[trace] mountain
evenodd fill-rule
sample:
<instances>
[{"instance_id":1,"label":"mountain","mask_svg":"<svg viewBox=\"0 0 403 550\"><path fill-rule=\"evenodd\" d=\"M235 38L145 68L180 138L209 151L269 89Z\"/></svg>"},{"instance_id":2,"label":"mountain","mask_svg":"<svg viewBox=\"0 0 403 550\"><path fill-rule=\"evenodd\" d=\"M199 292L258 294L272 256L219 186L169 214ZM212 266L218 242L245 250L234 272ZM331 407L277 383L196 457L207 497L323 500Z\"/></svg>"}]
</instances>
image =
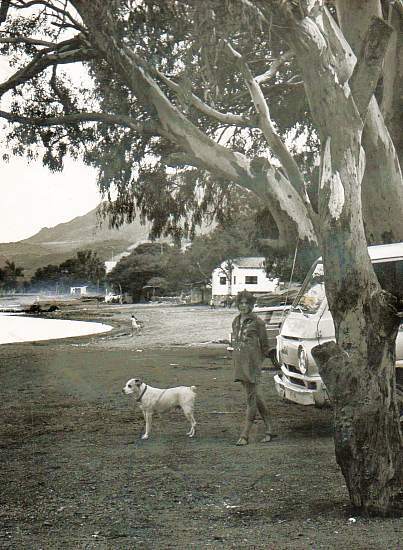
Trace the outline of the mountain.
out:
<instances>
[{"instance_id":1,"label":"mountain","mask_svg":"<svg viewBox=\"0 0 403 550\"><path fill-rule=\"evenodd\" d=\"M26 278L31 277L38 268L50 264L59 264L67 259L75 256L78 250L89 249L96 251L102 260L117 259L122 253L148 239L150 224L142 225L137 217L132 224L125 224L119 229L109 229L106 220L100 227L96 208L84 215L75 218L68 222L59 224L52 228L43 228L35 235L18 242L0 244L0 268L4 265L6 260L14 261L18 266L24 267L24 274Z\"/></svg>"}]
</instances>

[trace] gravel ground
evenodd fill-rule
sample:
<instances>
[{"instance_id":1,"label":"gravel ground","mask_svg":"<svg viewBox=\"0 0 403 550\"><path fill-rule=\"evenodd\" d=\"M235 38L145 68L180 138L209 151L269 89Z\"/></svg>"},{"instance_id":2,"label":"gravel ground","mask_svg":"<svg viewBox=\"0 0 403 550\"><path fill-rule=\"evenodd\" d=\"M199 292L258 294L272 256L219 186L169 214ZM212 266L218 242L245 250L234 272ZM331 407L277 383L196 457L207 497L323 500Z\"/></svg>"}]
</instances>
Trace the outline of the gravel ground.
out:
<instances>
[{"instance_id":1,"label":"gravel ground","mask_svg":"<svg viewBox=\"0 0 403 550\"><path fill-rule=\"evenodd\" d=\"M271 444L258 444L264 427L257 421L248 447L235 447L244 407L240 386L232 382L231 359L222 340L226 339L235 311L203 307L145 306L99 306L70 306L58 313L58 317L110 322L114 327L112 334L0 346L1 406L0 442L0 549L177 549L232 548L293 549L403 549L403 532L400 518L371 519L357 516L350 508L345 485L334 458L331 411L283 403L276 395L269 361L261 381L278 436ZM142 442L143 419L133 400L121 393L126 380L137 375L153 386L166 387L180 384L197 386L197 439L186 438L187 423L177 411L156 418L150 440ZM145 323L141 336L130 337L130 316L133 311Z\"/></svg>"}]
</instances>

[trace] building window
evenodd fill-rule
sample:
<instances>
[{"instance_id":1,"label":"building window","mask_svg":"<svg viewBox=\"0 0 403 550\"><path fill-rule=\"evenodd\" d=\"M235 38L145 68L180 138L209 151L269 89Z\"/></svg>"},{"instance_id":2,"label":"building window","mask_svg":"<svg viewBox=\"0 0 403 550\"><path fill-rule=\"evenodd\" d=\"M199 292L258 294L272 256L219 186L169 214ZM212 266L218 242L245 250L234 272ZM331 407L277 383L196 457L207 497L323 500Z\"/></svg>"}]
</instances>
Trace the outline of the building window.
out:
<instances>
[{"instance_id":1,"label":"building window","mask_svg":"<svg viewBox=\"0 0 403 550\"><path fill-rule=\"evenodd\" d=\"M236 276L234 276L233 279L233 283L236 284Z\"/></svg>"},{"instance_id":2,"label":"building window","mask_svg":"<svg viewBox=\"0 0 403 550\"><path fill-rule=\"evenodd\" d=\"M256 284L258 283L257 276L245 276L245 284Z\"/></svg>"},{"instance_id":3,"label":"building window","mask_svg":"<svg viewBox=\"0 0 403 550\"><path fill-rule=\"evenodd\" d=\"M220 277L220 284L222 285L226 285L227 281L227 279L224 275L224 277Z\"/></svg>"}]
</instances>

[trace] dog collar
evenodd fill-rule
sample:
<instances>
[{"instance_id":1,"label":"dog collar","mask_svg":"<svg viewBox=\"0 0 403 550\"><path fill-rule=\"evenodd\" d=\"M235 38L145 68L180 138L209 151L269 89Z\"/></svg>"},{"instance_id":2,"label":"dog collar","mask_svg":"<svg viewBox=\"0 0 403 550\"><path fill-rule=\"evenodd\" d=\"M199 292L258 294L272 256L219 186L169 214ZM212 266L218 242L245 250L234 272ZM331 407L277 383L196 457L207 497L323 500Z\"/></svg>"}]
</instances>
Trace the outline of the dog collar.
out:
<instances>
[{"instance_id":1,"label":"dog collar","mask_svg":"<svg viewBox=\"0 0 403 550\"><path fill-rule=\"evenodd\" d=\"M135 401L140 402L147 389L147 388L146 384L145 387L142 392L138 399Z\"/></svg>"}]
</instances>

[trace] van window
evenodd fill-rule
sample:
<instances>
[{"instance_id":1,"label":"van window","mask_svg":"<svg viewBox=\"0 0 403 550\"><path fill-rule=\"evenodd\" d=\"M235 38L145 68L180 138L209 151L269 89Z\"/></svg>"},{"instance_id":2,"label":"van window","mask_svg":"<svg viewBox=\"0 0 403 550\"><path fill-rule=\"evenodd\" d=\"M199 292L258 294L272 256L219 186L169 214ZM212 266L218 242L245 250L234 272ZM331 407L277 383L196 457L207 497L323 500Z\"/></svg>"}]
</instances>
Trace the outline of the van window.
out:
<instances>
[{"instance_id":1,"label":"van window","mask_svg":"<svg viewBox=\"0 0 403 550\"><path fill-rule=\"evenodd\" d=\"M311 275L306 278L300 293L297 298L292 307L293 310L298 309L302 310L304 313L313 314L317 312L325 297L324 274L322 263L318 263L315 267Z\"/></svg>"},{"instance_id":2,"label":"van window","mask_svg":"<svg viewBox=\"0 0 403 550\"><path fill-rule=\"evenodd\" d=\"M373 266L379 282L382 288L398 298L398 303L397 307L399 311L403 311L403 260L397 260L399 261L394 261L374 263Z\"/></svg>"}]
</instances>

